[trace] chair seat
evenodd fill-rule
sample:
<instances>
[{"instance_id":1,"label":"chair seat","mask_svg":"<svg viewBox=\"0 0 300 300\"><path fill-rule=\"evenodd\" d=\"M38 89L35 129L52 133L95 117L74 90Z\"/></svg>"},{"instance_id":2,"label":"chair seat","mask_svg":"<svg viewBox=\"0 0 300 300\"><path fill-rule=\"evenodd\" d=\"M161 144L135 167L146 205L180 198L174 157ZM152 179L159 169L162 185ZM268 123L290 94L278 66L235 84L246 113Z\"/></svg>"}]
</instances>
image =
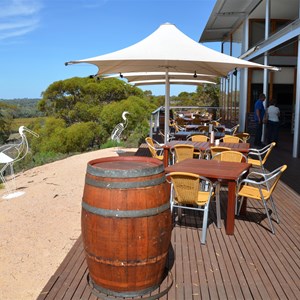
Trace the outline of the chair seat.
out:
<instances>
[{"instance_id":1,"label":"chair seat","mask_svg":"<svg viewBox=\"0 0 300 300\"><path fill-rule=\"evenodd\" d=\"M248 163L249 163L255 166L260 167L261 165L260 160L253 159L248 157Z\"/></svg>"},{"instance_id":2,"label":"chair seat","mask_svg":"<svg viewBox=\"0 0 300 300\"><path fill-rule=\"evenodd\" d=\"M238 193L239 196L251 198L258 200L261 200L261 196L260 191L257 187L250 186L248 185L244 185ZM269 191L265 189L261 189L264 199L264 200L268 200L270 196L270 192Z\"/></svg>"},{"instance_id":3,"label":"chair seat","mask_svg":"<svg viewBox=\"0 0 300 300\"><path fill-rule=\"evenodd\" d=\"M202 206L206 204L209 200L210 194L209 192L202 191L198 191L198 193L196 201L190 201L189 205L195 205ZM180 205L181 204L177 197L175 197L175 203L176 205ZM214 192L212 192L211 197L215 196L214 195ZM188 201L185 201L185 205L187 202Z\"/></svg>"},{"instance_id":4,"label":"chair seat","mask_svg":"<svg viewBox=\"0 0 300 300\"><path fill-rule=\"evenodd\" d=\"M163 158L163 155L158 155L154 158L160 159L158 160L163 160L164 156Z\"/></svg>"}]
</instances>

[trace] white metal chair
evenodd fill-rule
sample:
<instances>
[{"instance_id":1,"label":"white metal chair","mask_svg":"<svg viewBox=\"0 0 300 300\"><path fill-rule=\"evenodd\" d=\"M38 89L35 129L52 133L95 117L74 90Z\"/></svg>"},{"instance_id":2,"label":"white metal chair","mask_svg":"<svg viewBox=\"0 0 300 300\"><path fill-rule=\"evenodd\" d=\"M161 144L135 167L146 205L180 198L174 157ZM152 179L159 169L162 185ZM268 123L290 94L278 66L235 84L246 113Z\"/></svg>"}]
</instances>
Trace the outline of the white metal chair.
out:
<instances>
[{"instance_id":1,"label":"white metal chair","mask_svg":"<svg viewBox=\"0 0 300 300\"><path fill-rule=\"evenodd\" d=\"M28 141L25 132L29 133L36 137L40 136L31 130L24 126L19 127L19 133L22 140L18 143L14 143L2 145L0 148L0 167L1 165L0 174L0 178L8 191L3 197L7 199L15 197L21 193L16 192L15 178L13 166L15 163L23 159L27 155L29 148ZM10 170L11 180L7 181L5 178L5 174L8 169Z\"/></svg>"},{"instance_id":2,"label":"white metal chair","mask_svg":"<svg viewBox=\"0 0 300 300\"><path fill-rule=\"evenodd\" d=\"M279 223L278 213L277 212L274 201L273 202L272 194L283 172L287 169L287 165L284 165L267 174L263 173L256 172L252 172L248 175L246 179L241 180L238 186L237 191L237 201L240 196L240 203L238 211L238 216L239 214L243 203L244 197L254 199L263 203L272 233L275 234L275 232L267 206L267 202L270 201L276 218L277 223ZM262 181L248 178L262 178Z\"/></svg>"},{"instance_id":3,"label":"white metal chair","mask_svg":"<svg viewBox=\"0 0 300 300\"><path fill-rule=\"evenodd\" d=\"M172 213L175 206L178 210L178 218L181 219L181 210L185 209L203 211L203 220L202 227L201 244L206 244L206 237L208 218L209 206L211 198L214 196L214 192L213 183L207 178L196 174L184 172L172 172L166 175L166 177L171 179L171 190L170 199L171 211ZM217 206L217 217L220 218L220 207Z\"/></svg>"}]
</instances>

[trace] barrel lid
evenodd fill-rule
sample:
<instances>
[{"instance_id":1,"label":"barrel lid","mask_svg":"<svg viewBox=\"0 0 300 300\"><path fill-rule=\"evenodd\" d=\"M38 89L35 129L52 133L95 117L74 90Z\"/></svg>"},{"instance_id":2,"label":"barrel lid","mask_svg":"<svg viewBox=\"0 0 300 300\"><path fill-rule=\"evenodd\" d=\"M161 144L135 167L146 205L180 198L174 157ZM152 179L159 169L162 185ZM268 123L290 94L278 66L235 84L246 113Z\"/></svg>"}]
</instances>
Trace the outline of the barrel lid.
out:
<instances>
[{"instance_id":1,"label":"barrel lid","mask_svg":"<svg viewBox=\"0 0 300 300\"><path fill-rule=\"evenodd\" d=\"M163 163L157 159L146 157L106 157L89 161L87 167L87 173L95 176L117 178L129 177L133 178L136 177L140 177L158 174L164 171Z\"/></svg>"}]
</instances>

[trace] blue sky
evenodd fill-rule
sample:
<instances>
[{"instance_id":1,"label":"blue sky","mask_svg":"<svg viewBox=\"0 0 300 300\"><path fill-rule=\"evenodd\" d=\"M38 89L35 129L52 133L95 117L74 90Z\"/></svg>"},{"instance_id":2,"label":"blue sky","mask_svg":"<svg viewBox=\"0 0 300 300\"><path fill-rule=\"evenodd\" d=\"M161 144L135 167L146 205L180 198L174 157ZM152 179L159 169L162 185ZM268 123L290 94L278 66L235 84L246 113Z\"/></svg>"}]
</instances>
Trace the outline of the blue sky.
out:
<instances>
[{"instance_id":1,"label":"blue sky","mask_svg":"<svg viewBox=\"0 0 300 300\"><path fill-rule=\"evenodd\" d=\"M0 63L1 67L0 84L0 99L27 98L39 98L41 94L52 82L77 76L84 77L97 72L97 68L93 65L83 64L68 66L63 65L67 61L88 58L122 49L140 41L152 33L162 24L167 22L175 24L177 28L196 41L198 41L215 4L215 0L75 0L0 0ZM171 95L175 95L182 91L195 91L195 86L171 86ZM149 86L142 89L150 89L156 95L164 95L164 86ZM219 51L221 45L210 43L205 45Z\"/></svg>"}]
</instances>

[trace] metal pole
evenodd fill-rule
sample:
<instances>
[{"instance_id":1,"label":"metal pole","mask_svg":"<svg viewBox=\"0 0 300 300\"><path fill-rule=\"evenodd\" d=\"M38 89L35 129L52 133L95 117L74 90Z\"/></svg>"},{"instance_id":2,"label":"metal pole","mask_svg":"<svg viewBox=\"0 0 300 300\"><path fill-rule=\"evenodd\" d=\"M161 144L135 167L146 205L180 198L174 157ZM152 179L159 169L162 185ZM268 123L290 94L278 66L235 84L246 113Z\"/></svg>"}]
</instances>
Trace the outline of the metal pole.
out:
<instances>
[{"instance_id":1,"label":"metal pole","mask_svg":"<svg viewBox=\"0 0 300 300\"><path fill-rule=\"evenodd\" d=\"M165 116L164 133L164 142L165 144L168 142L169 130L169 109L170 105L169 101L170 95L170 88L169 79L168 70L166 70L165 79Z\"/></svg>"},{"instance_id":2,"label":"metal pole","mask_svg":"<svg viewBox=\"0 0 300 300\"><path fill-rule=\"evenodd\" d=\"M270 17L271 5L270 0L266 0L265 17L265 39L266 41L269 37L270 27ZM264 68L263 82L263 91L266 96L266 100L264 104L265 108L266 110L267 108L268 103L269 99L268 98L269 94L268 90L269 74L269 70L265 69ZM262 141L263 142L265 141L266 135L266 124L263 124ZM264 54L264 65L268 65L268 54L266 51Z\"/></svg>"},{"instance_id":3,"label":"metal pole","mask_svg":"<svg viewBox=\"0 0 300 300\"><path fill-rule=\"evenodd\" d=\"M297 68L297 73L296 92L295 110L294 113L294 131L293 150L293 158L297 158L299 154L299 132L300 126L299 121L300 123L300 116L299 118L300 112L300 36L298 36L298 56L297 61L298 59Z\"/></svg>"}]
</instances>

